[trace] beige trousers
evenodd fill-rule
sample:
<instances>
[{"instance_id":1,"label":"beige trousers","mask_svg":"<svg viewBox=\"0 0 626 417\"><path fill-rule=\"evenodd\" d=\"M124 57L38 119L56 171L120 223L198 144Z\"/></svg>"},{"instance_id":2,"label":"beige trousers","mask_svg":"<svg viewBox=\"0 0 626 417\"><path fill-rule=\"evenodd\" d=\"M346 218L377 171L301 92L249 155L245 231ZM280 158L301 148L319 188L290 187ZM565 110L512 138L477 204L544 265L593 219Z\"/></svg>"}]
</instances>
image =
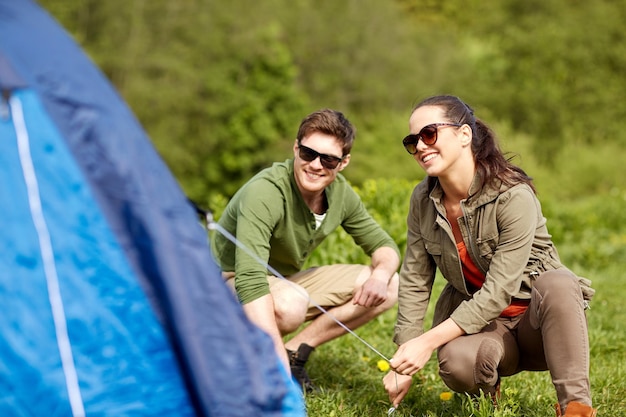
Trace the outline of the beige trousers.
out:
<instances>
[{"instance_id":1,"label":"beige trousers","mask_svg":"<svg viewBox=\"0 0 626 417\"><path fill-rule=\"evenodd\" d=\"M305 320L309 321L321 314L322 312L317 306L327 309L345 304L352 298L354 291L357 278L364 268L369 268L368 266L356 264L336 264L311 268L285 278L305 289L310 300L309 307ZM271 275L267 277L270 288L284 279ZM224 274L228 284L234 291L234 273L229 273L228 275Z\"/></svg>"},{"instance_id":2,"label":"beige trousers","mask_svg":"<svg viewBox=\"0 0 626 417\"><path fill-rule=\"evenodd\" d=\"M500 377L513 375L521 371L538 371L549 370L562 410L573 400L591 406L589 372L589 346L586 319L582 294L577 277L567 270L548 271L539 276L534 285L528 310L520 316L509 318L498 318L477 334L461 336L441 347L438 352L440 375L448 387L457 392L477 393L482 390L487 393L493 393Z\"/></svg>"}]
</instances>

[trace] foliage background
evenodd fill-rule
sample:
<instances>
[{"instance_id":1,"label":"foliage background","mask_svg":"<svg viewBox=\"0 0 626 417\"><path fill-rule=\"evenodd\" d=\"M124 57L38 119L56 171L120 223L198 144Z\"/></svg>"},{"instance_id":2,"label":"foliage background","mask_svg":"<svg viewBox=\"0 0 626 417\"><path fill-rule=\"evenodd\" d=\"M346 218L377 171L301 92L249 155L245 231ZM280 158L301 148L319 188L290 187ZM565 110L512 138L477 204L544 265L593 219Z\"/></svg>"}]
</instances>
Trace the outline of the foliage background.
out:
<instances>
[{"instance_id":1,"label":"foliage background","mask_svg":"<svg viewBox=\"0 0 626 417\"><path fill-rule=\"evenodd\" d=\"M229 196L257 170L289 155L299 122L307 113L325 106L343 111L358 128L358 138L346 176L359 186L368 178L401 178L417 180L422 174L399 144L406 132L408 115L414 103L429 95L443 93L457 94L475 109L477 115L496 127L510 150L522 153L532 168L535 162L559 178L559 192L569 196L624 187L623 149L626 144L626 101L622 97L626 87L626 32L623 28L626 9L617 1L543 0L485 2L477 0L397 0L393 1L361 0L265 0L261 2L196 0L41 0L41 4L59 19L117 87L136 114L186 192L192 198L207 205L215 194Z\"/></svg>"},{"instance_id":2,"label":"foliage background","mask_svg":"<svg viewBox=\"0 0 626 417\"><path fill-rule=\"evenodd\" d=\"M476 0L264 0L258 3L244 0L39 0L42 5L60 21L120 91L189 197L219 214L227 200L242 183L261 168L288 157L301 117L324 106L342 110L358 129L351 165L344 171L374 215L403 248L405 244L405 220L410 190L424 175L400 144L412 106L426 96L445 93L459 95L498 133L502 146L535 179L549 227L564 261L573 270L592 279L598 292L589 315L592 352L592 388L602 416L626 415L626 393L624 313L626 242L626 128L626 76L626 9L620 0L503 0L491 2ZM388 405L370 351L348 337L320 347L312 359L312 376L329 390L306 401L311 416L354 416L384 414ZM485 416L546 415L555 399L547 374L524 373L506 380L503 406L495 411L482 403L482 411L460 396L445 404L437 398L443 388L431 361L397 415ZM343 232L336 232L311 256L310 263L368 261ZM391 332L395 318L392 311L359 330L364 338L392 355Z\"/></svg>"}]
</instances>

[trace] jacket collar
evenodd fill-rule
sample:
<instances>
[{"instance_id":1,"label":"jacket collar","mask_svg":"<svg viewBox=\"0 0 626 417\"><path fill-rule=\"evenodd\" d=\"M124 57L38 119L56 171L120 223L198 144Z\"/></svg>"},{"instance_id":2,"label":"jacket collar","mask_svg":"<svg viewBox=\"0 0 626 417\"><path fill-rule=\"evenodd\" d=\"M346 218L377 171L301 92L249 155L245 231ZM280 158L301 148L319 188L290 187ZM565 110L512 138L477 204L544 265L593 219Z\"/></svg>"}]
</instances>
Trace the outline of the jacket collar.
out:
<instances>
[{"instance_id":1,"label":"jacket collar","mask_svg":"<svg viewBox=\"0 0 626 417\"><path fill-rule=\"evenodd\" d=\"M475 208L486 204L496 199L506 188L500 179L494 179L489 183L483 186L482 185L482 176L478 171L474 176L469 189L469 197L463 201L467 208ZM431 200L438 204L441 204L443 196L443 190L437 178L435 177L430 177L428 181L432 181L430 196Z\"/></svg>"}]
</instances>

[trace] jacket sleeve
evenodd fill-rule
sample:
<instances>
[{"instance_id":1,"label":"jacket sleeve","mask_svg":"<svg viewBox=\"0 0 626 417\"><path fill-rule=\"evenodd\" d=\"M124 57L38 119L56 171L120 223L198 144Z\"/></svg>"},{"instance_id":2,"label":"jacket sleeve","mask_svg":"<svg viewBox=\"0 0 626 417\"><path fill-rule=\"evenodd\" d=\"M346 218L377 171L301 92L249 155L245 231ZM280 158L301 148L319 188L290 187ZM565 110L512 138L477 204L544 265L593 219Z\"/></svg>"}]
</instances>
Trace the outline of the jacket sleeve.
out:
<instances>
[{"instance_id":1,"label":"jacket sleeve","mask_svg":"<svg viewBox=\"0 0 626 417\"><path fill-rule=\"evenodd\" d=\"M493 235L480 236L480 241L476 241L482 256L491 258L483 287L473 294L472 298L464 302L452 313L451 318L468 334L477 333L489 323L500 315L503 310L510 304L514 295L518 293L523 277L524 270L529 260L537 226L542 216L538 201L531 189L525 186L516 186L500 196L495 202L497 206L495 211L497 230L493 230Z\"/></svg>"},{"instance_id":2,"label":"jacket sleeve","mask_svg":"<svg viewBox=\"0 0 626 417\"><path fill-rule=\"evenodd\" d=\"M238 200L236 233L237 239L247 248L264 262L268 262L270 254L270 240L275 226L283 214L284 204L281 203L283 196L275 186L267 181L260 180L248 185ZM237 245L235 256L235 287L240 301L244 304L270 293L267 278L267 268L247 252Z\"/></svg>"},{"instance_id":3,"label":"jacket sleeve","mask_svg":"<svg viewBox=\"0 0 626 417\"><path fill-rule=\"evenodd\" d=\"M420 231L419 194L416 189L412 196L407 222L407 241L405 257L400 272L398 307L398 312L393 339L396 344L400 345L424 333L424 320L430 299L436 268L434 261L427 251Z\"/></svg>"}]
</instances>

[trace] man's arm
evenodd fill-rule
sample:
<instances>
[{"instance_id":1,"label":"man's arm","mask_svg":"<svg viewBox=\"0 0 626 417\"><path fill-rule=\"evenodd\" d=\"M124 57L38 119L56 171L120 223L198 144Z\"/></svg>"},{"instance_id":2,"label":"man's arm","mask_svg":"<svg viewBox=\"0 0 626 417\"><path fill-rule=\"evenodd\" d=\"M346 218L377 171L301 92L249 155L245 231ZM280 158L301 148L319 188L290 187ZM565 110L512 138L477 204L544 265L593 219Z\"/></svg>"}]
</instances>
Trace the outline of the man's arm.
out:
<instances>
[{"instance_id":1,"label":"man's arm","mask_svg":"<svg viewBox=\"0 0 626 417\"><path fill-rule=\"evenodd\" d=\"M374 251L371 257L372 263L372 269L370 277L355 292L352 303L366 307L378 306L387 300L387 288L390 281L398 269L400 261L399 256L395 248L384 246Z\"/></svg>"},{"instance_id":2,"label":"man's arm","mask_svg":"<svg viewBox=\"0 0 626 417\"><path fill-rule=\"evenodd\" d=\"M267 278L267 267L258 261L259 259L269 262L270 252L270 242L273 229L283 215L281 195L273 182L258 178L243 187L229 203L219 223L236 236L239 241L247 250L242 249L239 245L234 245L228 241L223 244L222 255L225 259L223 263L231 266L235 276L235 289L244 311L250 321L270 336L274 344L276 353L289 373L288 359L275 316L274 299L270 293ZM249 251L255 254L257 258L250 256Z\"/></svg>"},{"instance_id":3,"label":"man's arm","mask_svg":"<svg viewBox=\"0 0 626 417\"><path fill-rule=\"evenodd\" d=\"M283 363L288 373L290 369L289 362L282 338L276 320L274 310L274 302L271 294L268 294L242 305L246 315L252 322L268 334L274 343L275 349L278 356Z\"/></svg>"}]
</instances>

